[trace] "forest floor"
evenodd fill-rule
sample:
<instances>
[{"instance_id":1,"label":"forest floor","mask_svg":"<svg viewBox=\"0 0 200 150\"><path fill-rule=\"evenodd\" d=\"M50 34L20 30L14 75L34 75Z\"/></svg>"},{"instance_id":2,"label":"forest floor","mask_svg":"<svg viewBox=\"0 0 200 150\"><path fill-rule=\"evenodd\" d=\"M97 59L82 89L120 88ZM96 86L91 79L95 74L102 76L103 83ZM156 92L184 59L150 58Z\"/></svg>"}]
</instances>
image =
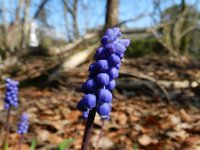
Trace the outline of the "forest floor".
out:
<instances>
[{"instance_id":1,"label":"forest floor","mask_svg":"<svg viewBox=\"0 0 200 150\"><path fill-rule=\"evenodd\" d=\"M187 86L183 81L198 81L200 78L200 61L194 61L190 60L181 65L179 60L171 60L167 57L163 58L147 56L149 57L130 59L124 60L121 71L123 74L118 80L117 88L113 92L114 97L113 102L111 117L110 121L105 121L103 129L103 134L99 143L100 149L111 150L200 150L200 84L196 83ZM32 139L36 139L37 143L36 150L56 149L56 146L64 140L70 138L74 139L69 149L74 150L80 149L84 130L85 120L81 117L81 113L76 109L76 105L83 95L80 90L81 85L87 77L87 69L89 64L85 64L67 73L63 73L55 82L47 86L40 87L31 85L20 88L20 107L18 111L12 111L10 140L11 144L10 150L16 150L18 135L15 133L16 129L16 122L19 116L22 112L26 112L30 117L30 128L24 139L23 150L29 150ZM165 83L179 81L181 82L176 87L172 85L164 87L170 99L171 103L166 100L166 92L164 95L154 84L154 82L132 77L126 77L132 73L143 74L154 79L156 81L164 81ZM96 146L101 129L101 119L96 115L91 141L91 150ZM3 105L1 100L1 107L0 122L2 127L5 120L5 111L1 110ZM134 82L137 83L138 86L134 86ZM32 65L38 63L31 63Z\"/></svg>"}]
</instances>

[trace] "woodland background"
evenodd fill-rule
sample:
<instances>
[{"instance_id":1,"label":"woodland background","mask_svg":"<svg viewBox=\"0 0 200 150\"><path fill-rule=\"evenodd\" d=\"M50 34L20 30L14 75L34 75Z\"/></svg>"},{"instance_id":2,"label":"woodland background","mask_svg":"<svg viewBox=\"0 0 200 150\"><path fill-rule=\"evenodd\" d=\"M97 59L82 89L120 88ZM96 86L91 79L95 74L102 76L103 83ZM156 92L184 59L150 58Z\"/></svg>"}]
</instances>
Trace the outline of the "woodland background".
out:
<instances>
[{"instance_id":1,"label":"woodland background","mask_svg":"<svg viewBox=\"0 0 200 150\"><path fill-rule=\"evenodd\" d=\"M37 143L36 149L57 149L58 144L71 137L73 141L68 149L80 149L85 122L80 113L76 108L76 104L83 95L80 89L88 74L88 66L92 62L95 50L100 44L100 38L106 28L116 26L120 28L124 37L131 39L131 44L127 50L120 74L114 94L113 107L110 121L105 123L99 149L116 150L200 150L200 144L200 20L200 0L142 0L138 1L130 0L97 0L93 1L85 0L0 0L0 116L0 127L3 127L5 120L5 111L3 110L4 84L5 79L9 77L20 81L20 109L12 111L12 122L10 139L11 143L10 149L14 150L17 143L17 137L15 123L19 115L25 111L30 117L30 129L26 135L23 150L30 149L31 140L35 139ZM91 150L95 147L101 128L101 121L97 115L95 122L91 145Z\"/></svg>"}]
</instances>

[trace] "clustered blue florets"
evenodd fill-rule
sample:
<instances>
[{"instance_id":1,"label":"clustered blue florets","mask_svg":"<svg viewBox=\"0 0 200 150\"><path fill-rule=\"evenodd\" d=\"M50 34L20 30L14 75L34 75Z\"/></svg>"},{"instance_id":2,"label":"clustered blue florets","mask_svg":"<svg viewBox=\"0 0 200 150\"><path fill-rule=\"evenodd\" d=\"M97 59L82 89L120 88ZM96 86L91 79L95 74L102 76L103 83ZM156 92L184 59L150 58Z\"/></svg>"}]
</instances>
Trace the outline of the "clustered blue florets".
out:
<instances>
[{"instance_id":1,"label":"clustered blue florets","mask_svg":"<svg viewBox=\"0 0 200 150\"><path fill-rule=\"evenodd\" d=\"M18 92L19 94L18 88L19 82L8 78L7 80L6 78L6 92L4 102L5 102L4 107L6 109L10 109L10 107L18 107Z\"/></svg>"},{"instance_id":2,"label":"clustered blue florets","mask_svg":"<svg viewBox=\"0 0 200 150\"><path fill-rule=\"evenodd\" d=\"M98 113L102 119L106 119L109 118L111 110L112 100L112 95L111 91L115 88L116 85L115 78L118 78L119 74L119 70L121 65L121 60L124 56L124 52L126 51L126 47L130 45L130 40L128 39L119 39L119 38L122 34L119 29L120 28L113 28L111 29L107 29L106 33L103 36L101 40L101 45L97 50L94 56L94 58L96 62L92 63L89 68L89 76L85 83L83 84L82 89L82 90L85 94L83 97L79 102L77 106L79 110L83 112L83 115L86 119L88 116L88 114L91 109L96 108Z\"/></svg>"},{"instance_id":3,"label":"clustered blue florets","mask_svg":"<svg viewBox=\"0 0 200 150\"><path fill-rule=\"evenodd\" d=\"M20 117L20 122L18 123L17 132L17 133L22 135L23 134L27 133L29 126L29 121L28 120L29 118L27 114L22 114L21 119Z\"/></svg>"}]
</instances>

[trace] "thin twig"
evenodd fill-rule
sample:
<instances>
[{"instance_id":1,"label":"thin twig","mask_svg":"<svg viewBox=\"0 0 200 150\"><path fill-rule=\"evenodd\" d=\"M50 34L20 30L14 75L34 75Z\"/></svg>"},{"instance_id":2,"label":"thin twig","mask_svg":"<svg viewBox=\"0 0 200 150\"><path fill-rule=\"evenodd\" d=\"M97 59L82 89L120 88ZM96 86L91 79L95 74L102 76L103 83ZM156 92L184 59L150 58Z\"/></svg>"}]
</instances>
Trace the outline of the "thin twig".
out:
<instances>
[{"instance_id":1,"label":"thin twig","mask_svg":"<svg viewBox=\"0 0 200 150\"><path fill-rule=\"evenodd\" d=\"M102 139L104 128L104 120L102 120L101 128L99 136L97 140L97 144L96 145L95 150L98 150L100 141L101 137Z\"/></svg>"}]
</instances>

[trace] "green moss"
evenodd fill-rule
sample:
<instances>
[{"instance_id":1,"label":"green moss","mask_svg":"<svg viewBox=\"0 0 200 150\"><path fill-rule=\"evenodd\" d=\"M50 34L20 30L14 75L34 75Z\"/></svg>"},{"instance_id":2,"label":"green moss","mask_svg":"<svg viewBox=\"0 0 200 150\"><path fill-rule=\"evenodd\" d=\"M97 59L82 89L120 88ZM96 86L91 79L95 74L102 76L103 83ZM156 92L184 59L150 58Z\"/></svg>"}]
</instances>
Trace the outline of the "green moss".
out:
<instances>
[{"instance_id":1,"label":"green moss","mask_svg":"<svg viewBox=\"0 0 200 150\"><path fill-rule=\"evenodd\" d=\"M163 48L162 45L159 44L156 39L155 39L151 37L143 39L131 39L131 41L130 45L127 49L126 54L127 57L139 57L149 54L155 53L159 53L161 52Z\"/></svg>"}]
</instances>

